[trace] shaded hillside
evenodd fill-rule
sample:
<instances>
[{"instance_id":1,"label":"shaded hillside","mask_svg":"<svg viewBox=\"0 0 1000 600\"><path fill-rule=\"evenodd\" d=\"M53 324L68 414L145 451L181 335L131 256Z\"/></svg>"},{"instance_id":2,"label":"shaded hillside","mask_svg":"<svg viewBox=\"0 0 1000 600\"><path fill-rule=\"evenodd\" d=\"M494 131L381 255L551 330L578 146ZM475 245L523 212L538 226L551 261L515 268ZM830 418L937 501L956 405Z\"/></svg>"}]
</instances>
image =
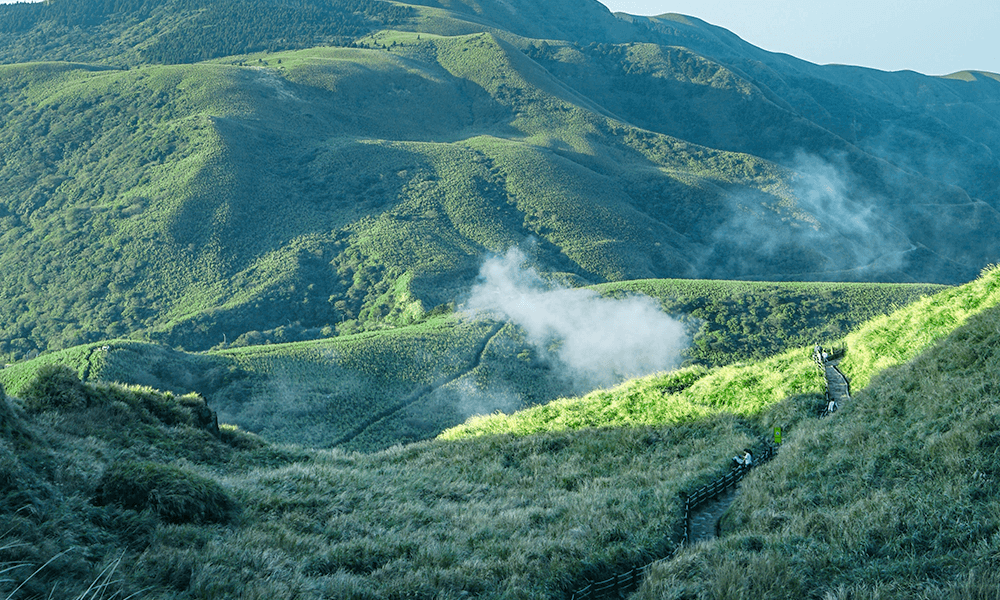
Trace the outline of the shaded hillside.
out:
<instances>
[{"instance_id":1,"label":"shaded hillside","mask_svg":"<svg viewBox=\"0 0 1000 600\"><path fill-rule=\"evenodd\" d=\"M13 63L60 60L65 61L106 62L119 66L146 63L185 63L242 53L328 45L349 45L359 36L406 18L410 13L405 7L378 0L327 0L290 2L214 0L59 0L45 3L23 3L4 7L0 24L0 63Z\"/></svg>"},{"instance_id":2,"label":"shaded hillside","mask_svg":"<svg viewBox=\"0 0 1000 600\"><path fill-rule=\"evenodd\" d=\"M374 2L261 3L240 11L223 2L56 2L0 6L9 63L0 67L0 349L7 360L125 335L194 351L271 336L281 327L319 337L414 323L434 309L462 300L486 255L523 244L539 269L583 284L661 277L804 281L876 281L962 283L1000 255L996 108L1000 82L985 75L947 79L820 66L761 51L697 19L614 16L593 0L552 2L430 2L405 7ZM143 55L179 39L198 56ZM155 65L254 50L305 47L280 52L234 55L194 64ZM305 21L349 28L330 33L298 25Z\"/></svg>"},{"instance_id":3,"label":"shaded hillside","mask_svg":"<svg viewBox=\"0 0 1000 600\"><path fill-rule=\"evenodd\" d=\"M678 491L710 477L718 467L713 457L750 439L745 422L721 418L684 431L642 429L468 443L426 442L368 455L274 447L231 427L221 426L220 437L179 422L168 425L144 411L144 402L178 412L173 396L116 386L93 386L66 381L94 401L73 409L50 406L23 409L18 402L0 395L0 517L6 525L0 533L0 593L11 600L81 593L97 580L108 595L170 599L193 598L447 598L556 597L582 578L603 574L670 547L673 531L664 525L678 509Z\"/></svg>"}]
</instances>

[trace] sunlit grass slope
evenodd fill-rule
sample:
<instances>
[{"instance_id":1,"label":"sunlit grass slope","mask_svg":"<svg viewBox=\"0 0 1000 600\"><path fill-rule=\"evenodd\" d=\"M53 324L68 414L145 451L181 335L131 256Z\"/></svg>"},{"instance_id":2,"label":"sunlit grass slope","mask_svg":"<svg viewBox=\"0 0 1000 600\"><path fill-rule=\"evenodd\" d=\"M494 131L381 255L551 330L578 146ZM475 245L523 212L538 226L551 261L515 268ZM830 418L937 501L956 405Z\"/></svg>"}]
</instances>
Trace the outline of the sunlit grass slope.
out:
<instances>
[{"instance_id":1,"label":"sunlit grass slope","mask_svg":"<svg viewBox=\"0 0 1000 600\"><path fill-rule=\"evenodd\" d=\"M809 282L793 283L663 279L617 282L597 285L593 288L606 296L621 297L633 293L658 298L664 311L687 321L693 328L692 345L686 352L687 361L707 366L720 366L728 363L766 358L789 348L813 344L818 340L836 339L865 322L891 312L924 296L944 290L944 286L921 284L814 283Z\"/></svg>"},{"instance_id":2,"label":"sunlit grass slope","mask_svg":"<svg viewBox=\"0 0 1000 600\"><path fill-rule=\"evenodd\" d=\"M789 396L812 393L822 389L822 380L812 360L812 345L789 350L759 362L729 365L717 369L691 368L627 382L615 389L597 391L580 398L568 398L508 415L502 413L475 418L442 434L443 439L456 439L473 436L504 433L526 435L543 431L613 426L648 425L681 423L725 412L751 416ZM815 340L821 343L847 346L847 356L841 366L856 390L864 387L877 371L902 363L925 350L936 340L949 334L969 318L1000 303L1000 270L994 267L985 271L979 279L963 286L947 290L864 324L841 340Z\"/></svg>"},{"instance_id":3,"label":"sunlit grass slope","mask_svg":"<svg viewBox=\"0 0 1000 600\"><path fill-rule=\"evenodd\" d=\"M773 462L751 474L723 522L723 537L709 544L697 546L653 570L636 600L661 600L700 597L751 597L765 600L808 597L863 600L924 598L931 600L997 598L1000 586L996 565L1000 552L1000 331L1000 309L995 302L998 274L996 270L957 295L941 294L885 329L876 326L848 337L853 350L904 327L923 331L895 342L903 351L874 346L890 355L883 364L899 363L876 373L862 366L856 354L850 361L869 383L830 419L800 421Z\"/></svg>"}]
</instances>

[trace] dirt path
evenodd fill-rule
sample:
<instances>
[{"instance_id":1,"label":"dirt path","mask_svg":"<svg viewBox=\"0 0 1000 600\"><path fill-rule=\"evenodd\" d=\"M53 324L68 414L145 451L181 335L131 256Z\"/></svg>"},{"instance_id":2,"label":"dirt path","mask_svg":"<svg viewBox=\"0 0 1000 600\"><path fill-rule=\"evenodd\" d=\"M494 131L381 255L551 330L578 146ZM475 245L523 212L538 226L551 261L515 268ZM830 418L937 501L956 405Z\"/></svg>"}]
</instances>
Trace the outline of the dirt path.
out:
<instances>
[{"instance_id":1,"label":"dirt path","mask_svg":"<svg viewBox=\"0 0 1000 600\"><path fill-rule=\"evenodd\" d=\"M414 404L438 389L466 375L480 366L484 353L489 344L501 331L506 323L496 323L476 350L469 366L449 377L444 378L429 385L425 385L418 388L405 397L401 402L375 414L358 425L331 445L335 447L348 443L359 436L365 431L380 421Z\"/></svg>"}]
</instances>

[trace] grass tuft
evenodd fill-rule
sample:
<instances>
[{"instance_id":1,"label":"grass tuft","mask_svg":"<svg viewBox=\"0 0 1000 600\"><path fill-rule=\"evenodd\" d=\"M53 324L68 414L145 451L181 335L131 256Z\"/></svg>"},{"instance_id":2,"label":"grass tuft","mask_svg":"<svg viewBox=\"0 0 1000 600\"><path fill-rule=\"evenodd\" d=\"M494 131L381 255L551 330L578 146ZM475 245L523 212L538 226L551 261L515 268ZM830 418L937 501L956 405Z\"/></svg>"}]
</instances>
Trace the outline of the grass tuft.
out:
<instances>
[{"instance_id":1,"label":"grass tuft","mask_svg":"<svg viewBox=\"0 0 1000 600\"><path fill-rule=\"evenodd\" d=\"M171 523L212 523L229 521L237 511L237 503L216 481L179 467L148 462L119 461L112 464L102 476L97 489L95 500L98 505L113 504L123 508L140 511L149 510Z\"/></svg>"}]
</instances>

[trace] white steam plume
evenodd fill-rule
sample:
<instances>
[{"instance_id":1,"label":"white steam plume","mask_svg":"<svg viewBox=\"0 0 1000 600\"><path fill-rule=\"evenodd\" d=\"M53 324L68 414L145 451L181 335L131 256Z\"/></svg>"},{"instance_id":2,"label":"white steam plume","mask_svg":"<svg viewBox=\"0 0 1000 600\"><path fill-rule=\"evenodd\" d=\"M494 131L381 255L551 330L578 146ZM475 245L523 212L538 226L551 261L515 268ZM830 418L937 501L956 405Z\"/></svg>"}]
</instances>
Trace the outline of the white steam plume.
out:
<instances>
[{"instance_id":1,"label":"white steam plume","mask_svg":"<svg viewBox=\"0 0 1000 600\"><path fill-rule=\"evenodd\" d=\"M566 376L573 379L577 390L612 385L628 378L641 376L677 367L688 341L684 325L662 312L653 299L641 295L621 300L605 298L591 290L555 286L544 281L535 269L526 266L525 253L513 247L505 255L489 258L481 267L479 280L466 304L466 310L476 315L487 314L512 321L525 331L529 342L536 347L540 355L565 371Z\"/></svg>"}]
</instances>

